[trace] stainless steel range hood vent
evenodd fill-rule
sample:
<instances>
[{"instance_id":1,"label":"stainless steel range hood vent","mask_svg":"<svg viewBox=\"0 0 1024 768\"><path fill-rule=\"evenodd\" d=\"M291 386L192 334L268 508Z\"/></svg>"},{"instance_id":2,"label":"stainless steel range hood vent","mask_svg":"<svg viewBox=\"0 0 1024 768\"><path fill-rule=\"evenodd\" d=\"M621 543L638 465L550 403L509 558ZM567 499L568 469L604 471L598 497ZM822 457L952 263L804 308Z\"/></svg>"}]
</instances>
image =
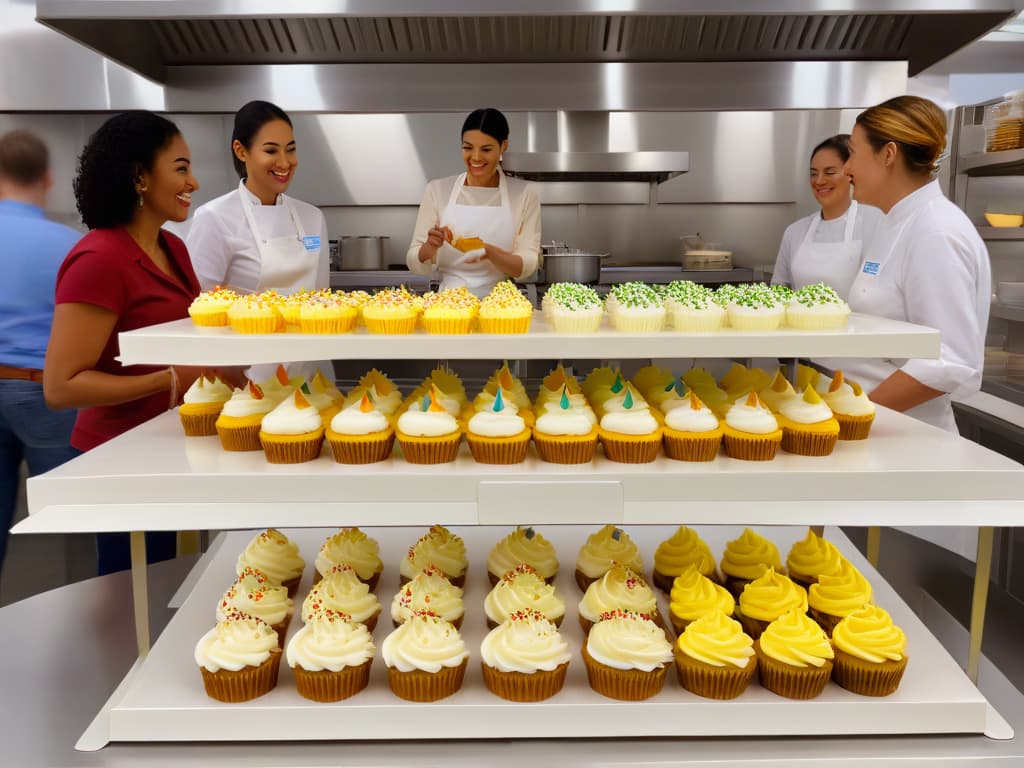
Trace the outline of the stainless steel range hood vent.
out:
<instances>
[{"instance_id":1,"label":"stainless steel range hood vent","mask_svg":"<svg viewBox=\"0 0 1024 768\"><path fill-rule=\"evenodd\" d=\"M689 170L688 152L635 151L635 152L505 152L502 159L502 167L510 176L537 181L579 182L634 181L660 184Z\"/></svg>"}]
</instances>

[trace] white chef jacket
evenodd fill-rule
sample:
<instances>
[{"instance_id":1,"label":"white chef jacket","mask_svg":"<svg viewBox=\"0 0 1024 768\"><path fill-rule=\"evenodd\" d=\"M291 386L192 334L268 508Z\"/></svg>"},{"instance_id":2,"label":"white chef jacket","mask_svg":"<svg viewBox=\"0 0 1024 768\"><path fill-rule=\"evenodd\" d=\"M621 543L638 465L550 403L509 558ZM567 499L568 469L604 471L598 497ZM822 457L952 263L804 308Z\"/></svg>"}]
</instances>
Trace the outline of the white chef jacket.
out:
<instances>
[{"instance_id":1,"label":"white chef jacket","mask_svg":"<svg viewBox=\"0 0 1024 768\"><path fill-rule=\"evenodd\" d=\"M521 273L511 277L518 278L528 277L538 269L541 234L541 208L536 184L506 175L503 180L507 187L516 228L515 240L511 251L522 259L523 267ZM428 231L439 223L452 195L455 184L460 175L431 180L427 186L420 206L410 247L407 253L407 266L413 273L428 275L438 269L434 262L420 262L419 249L426 240ZM501 205L501 193L498 187L475 187L463 185L457 197L459 205L497 207Z\"/></svg>"},{"instance_id":2,"label":"white chef jacket","mask_svg":"<svg viewBox=\"0 0 1024 768\"><path fill-rule=\"evenodd\" d=\"M813 257L813 245L819 243L831 246L843 242L849 215L856 209L851 240L862 243L861 252L863 254L863 245L870 241L883 214L876 207L860 204L852 204L840 217L829 220L822 219L820 210L794 222L787 227L783 235L772 275L772 284L786 284L795 289L803 287L803 282L794 278L794 274L802 271L794 262L799 258ZM860 265L861 257L851 260L848 274L838 275L824 281L835 287L845 300L848 288ZM810 246L810 254L801 251L811 226L817 224Z\"/></svg>"},{"instance_id":3,"label":"white chef jacket","mask_svg":"<svg viewBox=\"0 0 1024 768\"><path fill-rule=\"evenodd\" d=\"M259 198L243 186L200 206L195 212L186 242L201 288L207 290L219 285L233 288L241 292L255 292L259 286L261 259L254 236L241 207L245 203L253 206L262 236L269 240L294 235L296 228L283 194L279 195L274 206L261 205ZM325 218L319 208L291 197L287 198L306 234L319 234L321 243L320 258L315 285L283 285L271 287L282 293L329 287L329 261L328 236Z\"/></svg>"},{"instance_id":4,"label":"white chef jacket","mask_svg":"<svg viewBox=\"0 0 1024 768\"><path fill-rule=\"evenodd\" d=\"M880 222L871 242L867 245L861 268L855 279L848 300L852 310L937 328L942 336L939 359L854 359L835 363L851 378L859 381L868 393L899 369L927 386L947 394L907 411L909 415L956 433L950 398L964 396L980 390L991 295L991 275L987 249L967 216L944 196L937 181L933 181L900 200Z\"/></svg>"}]
</instances>

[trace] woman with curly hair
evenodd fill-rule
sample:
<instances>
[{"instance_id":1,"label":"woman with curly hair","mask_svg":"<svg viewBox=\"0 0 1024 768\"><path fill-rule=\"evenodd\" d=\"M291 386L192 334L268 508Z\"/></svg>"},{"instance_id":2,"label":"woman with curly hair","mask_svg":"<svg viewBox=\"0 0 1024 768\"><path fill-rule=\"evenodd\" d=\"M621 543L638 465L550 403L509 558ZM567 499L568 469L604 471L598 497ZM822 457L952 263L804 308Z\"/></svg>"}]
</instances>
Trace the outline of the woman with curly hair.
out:
<instances>
[{"instance_id":1,"label":"woman with curly hair","mask_svg":"<svg viewBox=\"0 0 1024 768\"><path fill-rule=\"evenodd\" d=\"M183 241L160 228L167 220L182 221L187 217L192 193L200 188L192 173L189 147L175 124L150 112L133 111L111 117L91 136L80 157L74 188L78 209L89 231L72 249L58 272L54 314L43 377L45 399L51 408L80 408L70 442L79 451L89 450L177 405L178 395L194 381L197 369L144 366L123 367L118 361L118 333L186 317L189 305L201 290ZM127 534L102 534L97 541L100 574L129 567ZM152 561L174 556L174 534L147 534L147 550Z\"/></svg>"}]
</instances>

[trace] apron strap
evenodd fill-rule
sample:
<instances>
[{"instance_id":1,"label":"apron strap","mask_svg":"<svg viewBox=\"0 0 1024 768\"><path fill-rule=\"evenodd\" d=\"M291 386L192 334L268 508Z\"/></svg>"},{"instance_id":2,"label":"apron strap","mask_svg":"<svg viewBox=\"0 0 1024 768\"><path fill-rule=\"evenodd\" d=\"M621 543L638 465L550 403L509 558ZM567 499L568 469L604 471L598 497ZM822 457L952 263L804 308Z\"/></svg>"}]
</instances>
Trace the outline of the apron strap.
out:
<instances>
[{"instance_id":1,"label":"apron strap","mask_svg":"<svg viewBox=\"0 0 1024 768\"><path fill-rule=\"evenodd\" d=\"M269 241L262 237L253 212L254 207L248 197L251 193L244 187L244 179L239 182L239 194L243 212L255 241L262 260L266 258L266 248ZM297 240L303 243L305 234L294 206L288 196L282 195L282 204L286 207L296 231Z\"/></svg>"},{"instance_id":2,"label":"apron strap","mask_svg":"<svg viewBox=\"0 0 1024 768\"><path fill-rule=\"evenodd\" d=\"M858 204L856 200L851 200L850 206L847 212L847 220L844 235L844 242L851 242L853 238L853 232L858 209Z\"/></svg>"}]
</instances>

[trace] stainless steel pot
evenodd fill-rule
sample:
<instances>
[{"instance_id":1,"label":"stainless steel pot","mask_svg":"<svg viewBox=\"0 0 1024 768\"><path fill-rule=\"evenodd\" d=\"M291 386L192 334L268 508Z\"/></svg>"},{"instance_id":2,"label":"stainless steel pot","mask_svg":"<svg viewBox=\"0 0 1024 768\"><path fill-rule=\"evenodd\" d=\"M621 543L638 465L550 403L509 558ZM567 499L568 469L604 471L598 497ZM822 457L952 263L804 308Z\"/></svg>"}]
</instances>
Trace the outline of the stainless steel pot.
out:
<instances>
[{"instance_id":1,"label":"stainless steel pot","mask_svg":"<svg viewBox=\"0 0 1024 768\"><path fill-rule=\"evenodd\" d=\"M388 236L343 236L340 243L340 267L342 271L357 270L380 270L385 268L384 261L384 242Z\"/></svg>"},{"instance_id":2,"label":"stainless steel pot","mask_svg":"<svg viewBox=\"0 0 1024 768\"><path fill-rule=\"evenodd\" d=\"M546 282L550 284L560 282L597 283L600 277L600 260L609 254L594 254L577 250L566 250L558 252L547 253L544 257L544 270Z\"/></svg>"}]
</instances>

